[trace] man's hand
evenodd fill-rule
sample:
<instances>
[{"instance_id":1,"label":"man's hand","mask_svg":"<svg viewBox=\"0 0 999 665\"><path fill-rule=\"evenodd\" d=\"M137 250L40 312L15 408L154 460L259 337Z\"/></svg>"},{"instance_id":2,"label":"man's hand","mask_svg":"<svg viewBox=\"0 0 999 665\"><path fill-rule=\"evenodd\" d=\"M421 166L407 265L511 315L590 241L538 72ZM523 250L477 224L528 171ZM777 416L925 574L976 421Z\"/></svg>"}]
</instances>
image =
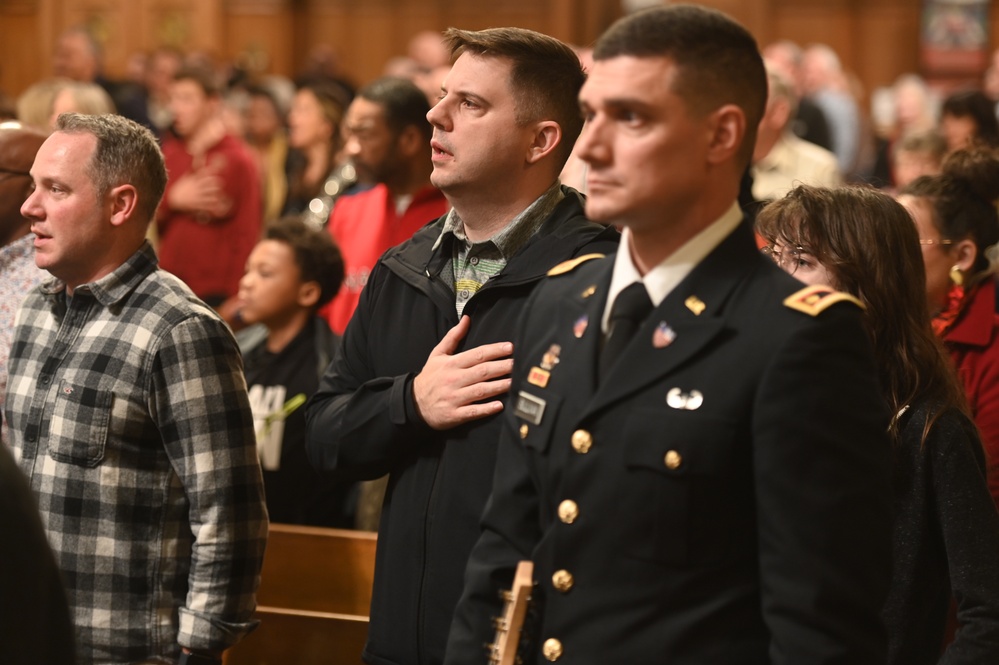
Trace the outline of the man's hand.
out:
<instances>
[{"instance_id":1,"label":"man's hand","mask_svg":"<svg viewBox=\"0 0 999 665\"><path fill-rule=\"evenodd\" d=\"M502 410L504 404L500 400L478 403L482 400L507 393L511 383L510 378L502 378L512 373L513 361L510 357L513 351L512 342L500 342L477 347L455 354L458 344L466 335L470 325L468 316L463 316L459 323L449 331L433 350L422 370L413 380L414 403L422 419L433 429L442 430L495 414Z\"/></svg>"},{"instance_id":2,"label":"man's hand","mask_svg":"<svg viewBox=\"0 0 999 665\"><path fill-rule=\"evenodd\" d=\"M167 202L172 209L189 212L197 215L218 218L226 217L232 208L232 202L225 194L222 178L219 173L224 166L224 159L213 161L204 167L197 168L177 179L169 193Z\"/></svg>"}]
</instances>

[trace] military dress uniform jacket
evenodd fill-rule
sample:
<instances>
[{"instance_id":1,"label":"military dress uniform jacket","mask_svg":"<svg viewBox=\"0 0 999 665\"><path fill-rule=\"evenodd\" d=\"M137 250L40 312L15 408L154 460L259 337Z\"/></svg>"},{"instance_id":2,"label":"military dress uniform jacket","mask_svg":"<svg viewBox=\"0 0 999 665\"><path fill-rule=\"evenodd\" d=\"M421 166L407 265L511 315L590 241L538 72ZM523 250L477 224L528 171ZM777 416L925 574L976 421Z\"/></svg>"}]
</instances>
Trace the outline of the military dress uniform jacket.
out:
<instances>
[{"instance_id":1,"label":"military dress uniform jacket","mask_svg":"<svg viewBox=\"0 0 999 665\"><path fill-rule=\"evenodd\" d=\"M449 242L437 243L444 223L442 218L418 231L410 241L388 251L374 267L339 349L307 409L307 447L314 467L338 471L345 477L364 480L390 473L380 524L369 636L363 656L366 662L381 665L441 663L455 604L460 596L465 562L480 532L479 521L490 489L500 426L495 416L444 431L431 430L413 411L410 383L441 339L458 322L454 292L440 272L452 269ZM583 216L581 196L568 188L563 199L528 243L467 302L464 310L472 324L458 351L513 338L518 318L530 294L553 265L582 253L614 251L619 233L587 221Z\"/></svg>"},{"instance_id":2,"label":"military dress uniform jacket","mask_svg":"<svg viewBox=\"0 0 999 665\"><path fill-rule=\"evenodd\" d=\"M840 302L844 294L806 290L756 251L750 227L744 222L689 274L648 317L599 386L596 374L601 325L614 259L586 262L569 274L550 278L534 292L516 339L514 375L499 448L493 491L483 516L484 531L472 553L449 640L446 664L484 663L482 645L495 635L490 619L501 614L497 589L509 585L517 559L532 558L535 566L533 641L524 661L582 664L864 665L885 662L885 637L878 617L889 583L890 485L888 419L878 388L872 352L857 304ZM806 313L783 304L788 297Z\"/></svg>"}]
</instances>

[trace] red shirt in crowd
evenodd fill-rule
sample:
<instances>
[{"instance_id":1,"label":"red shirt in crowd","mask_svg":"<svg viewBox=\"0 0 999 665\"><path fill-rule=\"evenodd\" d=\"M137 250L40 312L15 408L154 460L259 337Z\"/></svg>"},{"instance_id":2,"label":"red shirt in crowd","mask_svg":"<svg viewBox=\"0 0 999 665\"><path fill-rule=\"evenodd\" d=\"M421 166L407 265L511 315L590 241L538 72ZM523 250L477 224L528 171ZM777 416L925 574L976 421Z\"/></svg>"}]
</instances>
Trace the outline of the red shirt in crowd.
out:
<instances>
[{"instance_id":1,"label":"red shirt in crowd","mask_svg":"<svg viewBox=\"0 0 999 665\"><path fill-rule=\"evenodd\" d=\"M171 188L178 178L194 170L194 159L181 140L169 140L162 146L169 177L166 193L157 215L157 221L160 240L158 252L161 267L179 277L201 298L213 305L236 294L249 254L260 238L262 218L260 183L256 166L247 148L237 138L227 135L206 152L199 168L209 169L221 179L225 197L232 203L227 216L216 218L171 209L167 201Z\"/></svg>"},{"instance_id":2,"label":"red shirt in crowd","mask_svg":"<svg viewBox=\"0 0 999 665\"><path fill-rule=\"evenodd\" d=\"M335 205L328 224L328 228L342 253L345 271L344 282L334 299L319 312L326 319L335 333L342 334L358 303L360 294L375 263L386 250L409 239L416 230L446 213L450 207L444 195L436 188L428 186L416 192L405 211L401 215L397 212L395 202L384 184L379 184L368 190L340 198Z\"/></svg>"}]
</instances>

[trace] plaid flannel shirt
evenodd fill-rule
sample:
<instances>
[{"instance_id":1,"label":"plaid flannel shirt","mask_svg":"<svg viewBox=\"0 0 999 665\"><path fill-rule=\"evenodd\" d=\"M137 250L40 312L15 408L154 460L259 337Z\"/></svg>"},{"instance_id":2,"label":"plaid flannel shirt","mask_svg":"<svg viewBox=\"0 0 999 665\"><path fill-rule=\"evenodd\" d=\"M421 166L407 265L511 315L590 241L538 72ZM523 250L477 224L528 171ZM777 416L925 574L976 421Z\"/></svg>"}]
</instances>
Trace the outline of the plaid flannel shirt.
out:
<instances>
[{"instance_id":1,"label":"plaid flannel shirt","mask_svg":"<svg viewBox=\"0 0 999 665\"><path fill-rule=\"evenodd\" d=\"M256 625L251 619L268 526L252 421L239 353L228 327L175 277L158 269L152 248L146 244L125 263L103 279L78 287L69 299L61 282L47 282L32 292L19 311L12 349L6 411L14 454L32 487L65 581L78 637L81 663L124 663L155 656L177 657L180 648L221 649L231 645Z\"/></svg>"}]
</instances>

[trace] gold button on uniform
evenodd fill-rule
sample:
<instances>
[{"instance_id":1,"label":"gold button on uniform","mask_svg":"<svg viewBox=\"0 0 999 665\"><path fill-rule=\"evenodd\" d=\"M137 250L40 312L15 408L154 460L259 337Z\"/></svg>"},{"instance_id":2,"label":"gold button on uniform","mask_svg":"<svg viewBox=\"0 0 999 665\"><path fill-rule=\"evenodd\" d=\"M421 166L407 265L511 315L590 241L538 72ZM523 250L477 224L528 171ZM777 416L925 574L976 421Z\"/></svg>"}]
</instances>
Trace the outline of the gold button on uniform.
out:
<instances>
[{"instance_id":1,"label":"gold button on uniform","mask_svg":"<svg viewBox=\"0 0 999 665\"><path fill-rule=\"evenodd\" d=\"M557 661L563 655L563 648L561 642L553 637L545 641L543 645L543 654L546 659L551 662Z\"/></svg>"},{"instance_id":2,"label":"gold button on uniform","mask_svg":"<svg viewBox=\"0 0 999 665\"><path fill-rule=\"evenodd\" d=\"M568 571L563 569L555 572L552 577L552 582L555 589L563 593L566 593L571 590L574 584L574 576Z\"/></svg>"},{"instance_id":3,"label":"gold button on uniform","mask_svg":"<svg viewBox=\"0 0 999 665\"><path fill-rule=\"evenodd\" d=\"M558 510L558 514L561 521L566 524L572 524L577 518L579 514L579 510L577 504L571 500L565 500L559 504Z\"/></svg>"},{"instance_id":4,"label":"gold button on uniform","mask_svg":"<svg viewBox=\"0 0 999 665\"><path fill-rule=\"evenodd\" d=\"M664 460L666 467L671 470L675 470L681 466L682 462L682 457L676 450L669 450L666 454Z\"/></svg>"},{"instance_id":5,"label":"gold button on uniform","mask_svg":"<svg viewBox=\"0 0 999 665\"><path fill-rule=\"evenodd\" d=\"M522 424L520 427L519 432L522 439L526 438L529 432L529 428L527 424Z\"/></svg>"},{"instance_id":6,"label":"gold button on uniform","mask_svg":"<svg viewBox=\"0 0 999 665\"><path fill-rule=\"evenodd\" d=\"M572 447L577 453L586 454L590 449L592 445L592 436L588 431L580 429L575 431L572 436L571 441Z\"/></svg>"}]
</instances>

